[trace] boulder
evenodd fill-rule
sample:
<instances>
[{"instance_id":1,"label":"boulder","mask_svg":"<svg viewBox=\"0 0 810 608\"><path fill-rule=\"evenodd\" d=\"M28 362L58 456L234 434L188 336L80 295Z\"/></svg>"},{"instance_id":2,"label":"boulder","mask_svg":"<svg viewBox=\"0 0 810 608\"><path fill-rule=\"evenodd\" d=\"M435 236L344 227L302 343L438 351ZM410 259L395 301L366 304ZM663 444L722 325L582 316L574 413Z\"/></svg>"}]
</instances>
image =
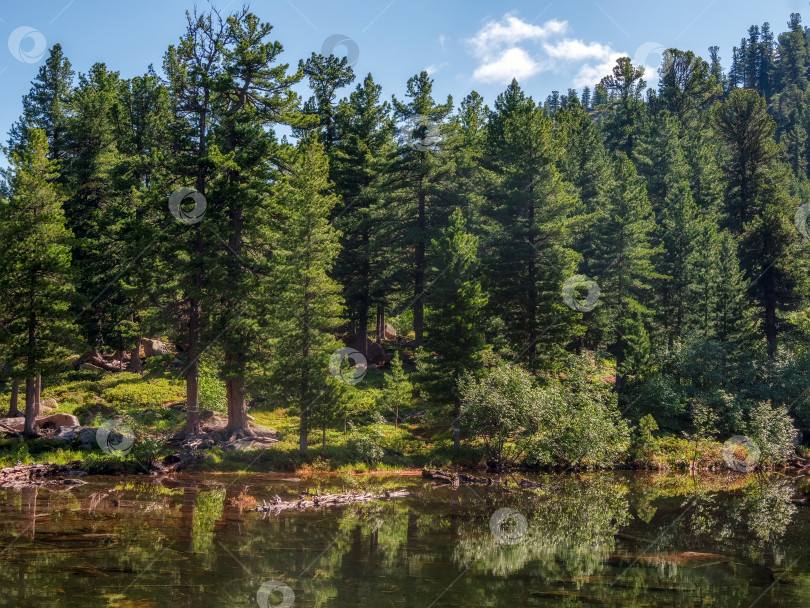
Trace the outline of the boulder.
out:
<instances>
[{"instance_id":1,"label":"boulder","mask_svg":"<svg viewBox=\"0 0 810 608\"><path fill-rule=\"evenodd\" d=\"M11 418L4 418L0 419L1 431L3 426L15 432L20 433L23 431L24 425L24 417L13 417Z\"/></svg>"},{"instance_id":2,"label":"boulder","mask_svg":"<svg viewBox=\"0 0 810 608\"><path fill-rule=\"evenodd\" d=\"M148 358L154 356L158 356L172 354L176 354L176 349L170 344L158 339L143 338L141 341L141 348L143 349L144 357Z\"/></svg>"},{"instance_id":3,"label":"boulder","mask_svg":"<svg viewBox=\"0 0 810 608\"><path fill-rule=\"evenodd\" d=\"M76 442L80 444L82 448L90 449L97 445L97 438L98 428L84 427L76 425L74 426L61 426L53 438L57 440L64 441L70 443Z\"/></svg>"},{"instance_id":4,"label":"boulder","mask_svg":"<svg viewBox=\"0 0 810 608\"><path fill-rule=\"evenodd\" d=\"M79 427L79 419L75 416L63 413L56 413L37 417L34 423L35 428L42 428L46 429L50 428L57 429L61 427ZM0 424L18 433L22 433L24 428L24 417L8 418L0 419Z\"/></svg>"},{"instance_id":5,"label":"boulder","mask_svg":"<svg viewBox=\"0 0 810 608\"><path fill-rule=\"evenodd\" d=\"M390 323L386 323L384 335L385 339L393 339L397 337L397 333L394 327Z\"/></svg>"},{"instance_id":6,"label":"boulder","mask_svg":"<svg viewBox=\"0 0 810 608\"><path fill-rule=\"evenodd\" d=\"M52 428L57 429L64 426L79 426L80 424L77 417L69 414L61 413L55 413L49 415L37 417L34 424L35 427L44 428Z\"/></svg>"}]
</instances>

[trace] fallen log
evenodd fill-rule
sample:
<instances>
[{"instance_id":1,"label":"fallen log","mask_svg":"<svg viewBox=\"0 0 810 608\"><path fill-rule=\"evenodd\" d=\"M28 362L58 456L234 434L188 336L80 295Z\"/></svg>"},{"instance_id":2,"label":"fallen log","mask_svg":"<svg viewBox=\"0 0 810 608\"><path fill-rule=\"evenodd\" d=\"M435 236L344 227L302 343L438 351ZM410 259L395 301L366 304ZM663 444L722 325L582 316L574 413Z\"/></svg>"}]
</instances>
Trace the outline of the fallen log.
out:
<instances>
[{"instance_id":1,"label":"fallen log","mask_svg":"<svg viewBox=\"0 0 810 608\"><path fill-rule=\"evenodd\" d=\"M441 470L436 470L422 469L422 476L423 478L443 483L447 483L455 485L459 484L474 485L496 485L501 484L501 481L493 479L489 477L477 477L463 473L459 474L448 473Z\"/></svg>"},{"instance_id":2,"label":"fallen log","mask_svg":"<svg viewBox=\"0 0 810 608\"><path fill-rule=\"evenodd\" d=\"M60 484L71 485L81 485L86 483L75 478L87 475L81 468L81 461L73 461L63 465L44 463L40 464L20 465L0 470L0 487L21 487L35 485Z\"/></svg>"},{"instance_id":3,"label":"fallen log","mask_svg":"<svg viewBox=\"0 0 810 608\"><path fill-rule=\"evenodd\" d=\"M367 492L363 493L340 493L315 495L308 497L305 493L297 500L284 501L276 495L269 504L265 501L251 511L267 513L277 513L284 510L294 509L319 508L349 505L349 504L364 503L374 500L388 499L408 496L409 492L405 490L387 490L382 493Z\"/></svg>"}]
</instances>

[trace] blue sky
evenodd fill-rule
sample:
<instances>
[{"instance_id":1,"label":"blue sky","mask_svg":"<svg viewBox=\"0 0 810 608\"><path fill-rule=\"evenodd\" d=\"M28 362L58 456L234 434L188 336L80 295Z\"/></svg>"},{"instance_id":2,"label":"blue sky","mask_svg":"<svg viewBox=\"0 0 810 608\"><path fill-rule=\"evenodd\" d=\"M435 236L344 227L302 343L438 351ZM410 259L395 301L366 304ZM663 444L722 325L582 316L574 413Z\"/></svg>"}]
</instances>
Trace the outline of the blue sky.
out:
<instances>
[{"instance_id":1,"label":"blue sky","mask_svg":"<svg viewBox=\"0 0 810 608\"><path fill-rule=\"evenodd\" d=\"M727 68L732 48L745 35L749 26L769 21L775 33L784 31L790 12L801 12L810 26L810 7L806 0L781 0L765 3L755 0L680 0L676 2L586 0L552 1L391 0L342 2L318 0L258 0L251 3L252 10L274 26L273 34L286 48L282 59L294 66L313 51L322 51L327 40L345 40L334 48L335 54L356 53L355 71L361 76L371 71L389 99L391 94L402 95L407 78L425 68L433 74L438 99L452 93L456 104L472 89L479 91L490 104L514 74L534 99L543 100L553 89L564 91L597 82L619 55L630 55L636 62L656 67L661 49L673 46L693 50L706 57L706 47L717 44ZM132 3L95 0L7 0L0 2L0 40L9 42L0 46L0 134L4 143L10 126L20 113L20 100L45 57L44 49L60 41L76 72L85 72L94 62L102 61L126 78L143 73L151 62L159 71L165 49L184 32L184 13L194 2L171 0L140 0ZM239 1L219 0L217 7L234 9ZM197 6L207 8L207 1L200 0Z\"/></svg>"}]
</instances>

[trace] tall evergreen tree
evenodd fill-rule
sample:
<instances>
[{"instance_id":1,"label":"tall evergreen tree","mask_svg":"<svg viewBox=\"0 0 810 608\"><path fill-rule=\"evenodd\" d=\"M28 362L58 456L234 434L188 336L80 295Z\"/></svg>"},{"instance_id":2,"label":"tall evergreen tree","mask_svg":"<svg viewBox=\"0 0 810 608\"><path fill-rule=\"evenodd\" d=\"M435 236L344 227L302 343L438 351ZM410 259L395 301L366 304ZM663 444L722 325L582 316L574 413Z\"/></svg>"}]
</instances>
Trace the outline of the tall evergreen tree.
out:
<instances>
[{"instance_id":1,"label":"tall evergreen tree","mask_svg":"<svg viewBox=\"0 0 810 608\"><path fill-rule=\"evenodd\" d=\"M644 183L631 162L622 154L617 154L612 163L612 175L602 186L602 213L594 228L593 249L590 254L588 270L599 286L601 297L597 308L602 324L609 329L608 343L616 359L616 390L622 400L626 394L626 361L628 357L630 336L638 338L640 322L646 321L651 312L647 305L652 287L652 280L659 277L653 267L653 257L657 252L650 242L654 224L653 214Z\"/></svg>"},{"instance_id":2,"label":"tall evergreen tree","mask_svg":"<svg viewBox=\"0 0 810 608\"><path fill-rule=\"evenodd\" d=\"M416 345L422 345L424 333L424 296L427 285L426 278L429 265L427 250L432 238L445 223L449 214L442 190L452 174L452 166L448 166L442 153L440 140L448 135L446 121L452 110L452 99L449 95L445 103L438 104L432 97L433 81L425 71L408 79L406 87L406 101L393 100L394 113L397 120L404 122L399 158L392 168L395 192L386 223L395 222L404 233L406 250L400 259L408 264L412 272L413 293L411 298Z\"/></svg>"},{"instance_id":3,"label":"tall evergreen tree","mask_svg":"<svg viewBox=\"0 0 810 608\"><path fill-rule=\"evenodd\" d=\"M500 317L517 356L536 367L549 367L571 339L575 330L574 314L560 299L560 289L566 279L573 274L579 258L572 248L572 223L582 210L571 185L564 182L557 167L560 151L554 144L552 123L531 98L527 98L514 79L505 92L499 95L489 121L487 162L492 172L491 188L484 211L488 224L485 245L487 284L492 315Z\"/></svg>"},{"instance_id":4,"label":"tall evergreen tree","mask_svg":"<svg viewBox=\"0 0 810 608\"><path fill-rule=\"evenodd\" d=\"M726 224L731 232L739 238L740 260L750 282L752 293L761 308L768 351L771 356L775 355L780 324L778 314L780 308L787 309L793 304L794 279L791 268L791 254L799 236L791 221L797 205L790 193L788 170L780 160L778 146L773 140L776 124L767 114L765 101L756 91L734 90L727 100L717 105L713 111L714 124L718 134L726 144L728 151L724 166L726 189Z\"/></svg>"},{"instance_id":5,"label":"tall evergreen tree","mask_svg":"<svg viewBox=\"0 0 810 608\"><path fill-rule=\"evenodd\" d=\"M262 281L260 294L277 294L270 303L259 297L254 305L266 307L270 327L268 351L273 354L268 361L253 360L252 365L264 369L266 386L300 411L300 451L306 452L313 418L328 419L328 412L339 405L337 379L330 374L330 358L340 345L333 336L343 321L340 287L329 275L339 248L338 233L328 220L337 202L336 196L329 194L328 163L321 144L307 139L300 144L291 161L291 171L280 178L274 188L275 212L273 247L275 261L267 281Z\"/></svg>"},{"instance_id":6,"label":"tall evergreen tree","mask_svg":"<svg viewBox=\"0 0 810 608\"><path fill-rule=\"evenodd\" d=\"M452 215L448 226L432 244L434 265L431 271L431 284L428 295L426 346L428 354L423 361L426 368L424 375L429 392L434 398L451 400L454 404L454 414L455 426L454 439L457 447L459 440L458 416L460 405L458 382L461 377L476 370L485 344L484 340L486 296L482 290L479 259L479 239L468 232L466 222L460 209L456 209Z\"/></svg>"},{"instance_id":7,"label":"tall evergreen tree","mask_svg":"<svg viewBox=\"0 0 810 608\"><path fill-rule=\"evenodd\" d=\"M38 72L30 91L23 99L23 112L21 118L10 128L9 145L11 149L27 146L30 129L40 129L45 132L48 145L48 153L51 160L61 161L67 154L65 140L67 127L66 122L71 113L70 102L74 74L69 61L64 55L61 45L57 44L50 49L48 57Z\"/></svg>"},{"instance_id":8,"label":"tall evergreen tree","mask_svg":"<svg viewBox=\"0 0 810 608\"><path fill-rule=\"evenodd\" d=\"M0 259L0 291L3 295L2 311L7 331L2 338L8 341L11 361L19 361L19 370L14 372L25 378L26 399L24 433L28 437L36 436L34 423L37 412L35 406L36 386L39 375L59 364L59 359L69 353L67 349L76 338L70 310L75 295L70 278L70 232L67 228L62 207L63 198L53 183L56 177L56 163L48 158L47 136L42 129L30 129L23 145L16 148L10 155L11 166L7 173L10 197L0 203L0 240L5 244Z\"/></svg>"}]
</instances>

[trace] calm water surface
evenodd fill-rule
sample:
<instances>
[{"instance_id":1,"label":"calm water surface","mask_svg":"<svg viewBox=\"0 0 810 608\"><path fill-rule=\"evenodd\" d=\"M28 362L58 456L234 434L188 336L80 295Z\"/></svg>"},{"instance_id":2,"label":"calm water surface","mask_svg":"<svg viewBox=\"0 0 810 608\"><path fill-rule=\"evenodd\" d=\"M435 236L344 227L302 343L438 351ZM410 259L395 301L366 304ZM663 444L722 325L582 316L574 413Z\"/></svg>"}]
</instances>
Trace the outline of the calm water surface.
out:
<instances>
[{"instance_id":1,"label":"calm water surface","mask_svg":"<svg viewBox=\"0 0 810 608\"><path fill-rule=\"evenodd\" d=\"M0 605L27 607L290 607L294 607L595 606L810 606L810 507L798 501L810 493L807 480L783 475L687 477L603 473L538 477L542 489L509 491L499 487L435 487L418 477L315 476L298 480L260 474L187 476L168 479L91 477L88 484L61 492L46 488L0 489ZM339 508L267 515L240 510L232 499L244 493L263 500L278 494L291 499L303 489L409 488L410 497ZM286 595L259 592L272 586L271 580L290 587Z\"/></svg>"}]
</instances>

